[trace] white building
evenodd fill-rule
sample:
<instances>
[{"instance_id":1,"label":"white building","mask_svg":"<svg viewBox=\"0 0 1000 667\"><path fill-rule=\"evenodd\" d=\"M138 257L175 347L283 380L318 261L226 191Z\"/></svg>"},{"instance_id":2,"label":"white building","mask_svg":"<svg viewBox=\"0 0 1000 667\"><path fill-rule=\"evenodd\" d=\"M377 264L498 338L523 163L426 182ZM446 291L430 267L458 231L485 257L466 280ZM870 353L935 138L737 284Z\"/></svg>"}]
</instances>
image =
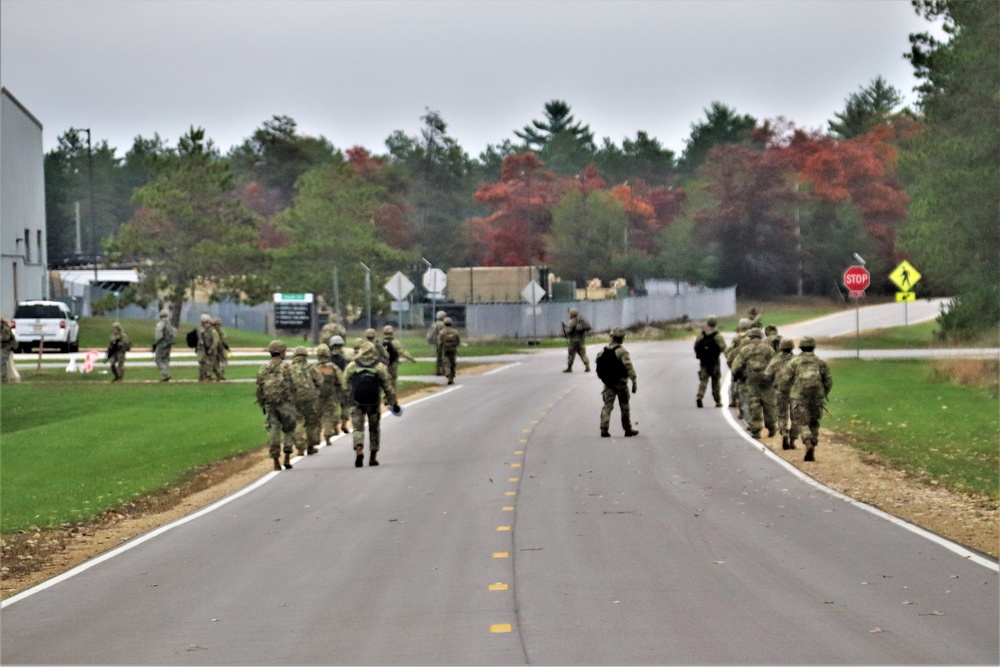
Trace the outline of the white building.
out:
<instances>
[{"instance_id":1,"label":"white building","mask_svg":"<svg viewBox=\"0 0 1000 667\"><path fill-rule=\"evenodd\" d=\"M5 88L0 88L0 315L10 318L17 302L32 299L46 299L50 296L47 269L47 256L44 173L43 125Z\"/></svg>"}]
</instances>

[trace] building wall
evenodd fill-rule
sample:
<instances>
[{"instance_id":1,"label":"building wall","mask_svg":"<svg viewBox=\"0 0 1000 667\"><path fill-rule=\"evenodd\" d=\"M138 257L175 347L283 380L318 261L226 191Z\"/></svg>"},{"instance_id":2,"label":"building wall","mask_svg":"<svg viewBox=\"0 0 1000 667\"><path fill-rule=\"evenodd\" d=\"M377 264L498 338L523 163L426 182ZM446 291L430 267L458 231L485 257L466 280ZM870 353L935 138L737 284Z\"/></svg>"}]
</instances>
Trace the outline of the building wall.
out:
<instances>
[{"instance_id":1,"label":"building wall","mask_svg":"<svg viewBox=\"0 0 1000 667\"><path fill-rule=\"evenodd\" d=\"M43 126L5 87L0 92L0 316L11 317L17 301L48 298L47 249L45 215Z\"/></svg>"}]
</instances>

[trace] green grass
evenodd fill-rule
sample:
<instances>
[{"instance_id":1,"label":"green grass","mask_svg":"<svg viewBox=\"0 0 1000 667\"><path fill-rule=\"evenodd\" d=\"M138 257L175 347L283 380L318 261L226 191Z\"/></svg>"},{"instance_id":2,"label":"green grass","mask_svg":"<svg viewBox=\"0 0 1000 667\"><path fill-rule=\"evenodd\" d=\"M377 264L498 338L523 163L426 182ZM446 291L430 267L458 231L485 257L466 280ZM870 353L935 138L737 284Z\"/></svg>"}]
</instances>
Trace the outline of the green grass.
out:
<instances>
[{"instance_id":1,"label":"green grass","mask_svg":"<svg viewBox=\"0 0 1000 667\"><path fill-rule=\"evenodd\" d=\"M920 474L942 486L956 492L984 494L996 498L1000 493L1000 403L991 388L961 386L946 380L934 379L933 362L926 360L890 360L882 361L845 359L830 361L834 384L823 425L847 436L854 447L877 455L898 469Z\"/></svg>"}]
</instances>

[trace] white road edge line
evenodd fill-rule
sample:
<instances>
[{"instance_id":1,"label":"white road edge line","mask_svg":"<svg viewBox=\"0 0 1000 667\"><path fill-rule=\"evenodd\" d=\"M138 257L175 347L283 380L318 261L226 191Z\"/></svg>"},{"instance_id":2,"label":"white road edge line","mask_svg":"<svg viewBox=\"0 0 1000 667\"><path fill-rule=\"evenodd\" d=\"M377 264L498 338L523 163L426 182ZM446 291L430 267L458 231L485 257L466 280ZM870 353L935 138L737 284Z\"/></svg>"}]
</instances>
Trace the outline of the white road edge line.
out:
<instances>
[{"instance_id":1,"label":"white road edge line","mask_svg":"<svg viewBox=\"0 0 1000 667\"><path fill-rule=\"evenodd\" d=\"M786 461L761 442L753 438L734 416L731 407L723 408L725 418L733 428L748 442L778 464L803 481L833 497L866 511L938 544L963 557L996 572L1000 571L1000 565L973 552L965 547L885 512L877 508L850 497L824 485ZM722 397L728 397L731 383L731 374L727 373L720 389Z\"/></svg>"},{"instance_id":2,"label":"white road edge line","mask_svg":"<svg viewBox=\"0 0 1000 667\"><path fill-rule=\"evenodd\" d=\"M191 514L171 522L133 539L110 551L104 553L36 586L0 602L0 609L49 588L148 541L172 529L208 514L253 491L279 475L280 471L271 471L241 490ZM461 387L454 386L442 391L426 396L406 404L409 407L430 399L442 396ZM298 455L294 460L304 458Z\"/></svg>"},{"instance_id":3,"label":"white road edge line","mask_svg":"<svg viewBox=\"0 0 1000 667\"><path fill-rule=\"evenodd\" d=\"M512 362L514 363L507 364L501 367L487 372L482 374L483 376L487 376L495 374L501 372L515 366L519 365L523 362Z\"/></svg>"}]
</instances>

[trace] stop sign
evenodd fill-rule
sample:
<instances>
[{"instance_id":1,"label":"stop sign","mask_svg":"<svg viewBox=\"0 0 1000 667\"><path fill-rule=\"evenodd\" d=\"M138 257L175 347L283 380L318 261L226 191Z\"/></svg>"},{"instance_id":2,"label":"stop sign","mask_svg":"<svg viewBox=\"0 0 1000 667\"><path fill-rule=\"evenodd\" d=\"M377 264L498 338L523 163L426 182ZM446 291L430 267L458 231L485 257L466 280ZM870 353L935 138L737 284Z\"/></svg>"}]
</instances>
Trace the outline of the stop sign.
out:
<instances>
[{"instance_id":1,"label":"stop sign","mask_svg":"<svg viewBox=\"0 0 1000 667\"><path fill-rule=\"evenodd\" d=\"M870 274L863 266L851 266L845 272L843 278L843 283L847 289L851 292L851 296L862 296L867 287L870 285Z\"/></svg>"}]
</instances>

